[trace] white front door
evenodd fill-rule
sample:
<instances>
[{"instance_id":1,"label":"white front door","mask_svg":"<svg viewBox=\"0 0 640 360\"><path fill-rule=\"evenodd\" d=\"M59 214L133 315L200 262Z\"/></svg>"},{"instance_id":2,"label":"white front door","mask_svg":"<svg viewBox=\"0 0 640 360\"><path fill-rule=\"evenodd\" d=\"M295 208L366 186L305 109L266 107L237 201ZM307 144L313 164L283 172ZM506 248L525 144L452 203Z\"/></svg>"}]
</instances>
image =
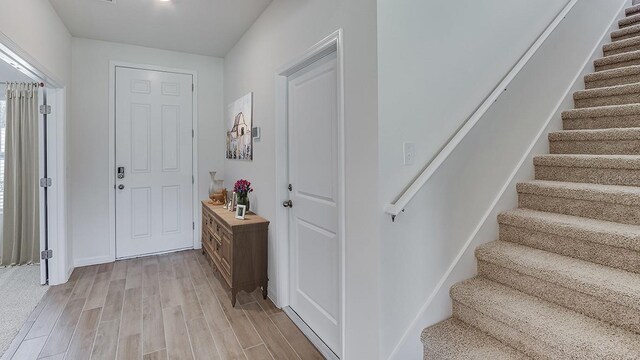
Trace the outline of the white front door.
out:
<instances>
[{"instance_id":1,"label":"white front door","mask_svg":"<svg viewBox=\"0 0 640 360\"><path fill-rule=\"evenodd\" d=\"M193 247L192 170L192 75L120 67L116 67L115 101L116 147L116 167L114 171L116 190L116 257L120 258L175 250Z\"/></svg>"},{"instance_id":2,"label":"white front door","mask_svg":"<svg viewBox=\"0 0 640 360\"><path fill-rule=\"evenodd\" d=\"M292 203L290 210L290 306L311 329L315 332L336 355L340 356L340 236L338 216L339 193L339 170L337 61L335 51L288 77L288 126L290 199Z\"/></svg>"}]
</instances>

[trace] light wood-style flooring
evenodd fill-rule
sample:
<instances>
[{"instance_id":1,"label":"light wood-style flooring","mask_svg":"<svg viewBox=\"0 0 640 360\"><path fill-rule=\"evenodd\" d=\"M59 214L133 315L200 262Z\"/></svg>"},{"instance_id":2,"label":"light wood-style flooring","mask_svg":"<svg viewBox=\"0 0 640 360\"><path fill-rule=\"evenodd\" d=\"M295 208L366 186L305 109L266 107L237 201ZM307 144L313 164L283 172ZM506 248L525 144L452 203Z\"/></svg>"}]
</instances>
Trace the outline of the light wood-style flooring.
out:
<instances>
[{"instance_id":1,"label":"light wood-style flooring","mask_svg":"<svg viewBox=\"0 0 640 360\"><path fill-rule=\"evenodd\" d=\"M140 359L151 360L176 359L324 359L321 355L289 318L268 300L263 300L260 289L250 294L240 292L235 309L231 305L229 288L209 264L205 256L196 250L133 259L75 269L68 284L52 287L30 317L2 359L110 359Z\"/></svg>"}]
</instances>

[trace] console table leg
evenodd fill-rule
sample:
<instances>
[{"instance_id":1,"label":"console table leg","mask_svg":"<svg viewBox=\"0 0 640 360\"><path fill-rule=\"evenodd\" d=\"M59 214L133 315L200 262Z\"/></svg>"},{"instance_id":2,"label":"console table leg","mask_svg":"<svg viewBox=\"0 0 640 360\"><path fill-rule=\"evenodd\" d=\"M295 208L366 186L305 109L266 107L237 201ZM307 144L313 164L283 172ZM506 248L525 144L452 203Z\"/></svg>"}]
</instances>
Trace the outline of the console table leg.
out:
<instances>
[{"instance_id":1,"label":"console table leg","mask_svg":"<svg viewBox=\"0 0 640 360\"><path fill-rule=\"evenodd\" d=\"M236 301L236 297L237 291L236 291L232 289L231 291L232 293L232 307L235 307Z\"/></svg>"},{"instance_id":2,"label":"console table leg","mask_svg":"<svg viewBox=\"0 0 640 360\"><path fill-rule=\"evenodd\" d=\"M267 285L264 285L262 288L262 293L263 299L267 300L267 293L268 295L267 289Z\"/></svg>"}]
</instances>

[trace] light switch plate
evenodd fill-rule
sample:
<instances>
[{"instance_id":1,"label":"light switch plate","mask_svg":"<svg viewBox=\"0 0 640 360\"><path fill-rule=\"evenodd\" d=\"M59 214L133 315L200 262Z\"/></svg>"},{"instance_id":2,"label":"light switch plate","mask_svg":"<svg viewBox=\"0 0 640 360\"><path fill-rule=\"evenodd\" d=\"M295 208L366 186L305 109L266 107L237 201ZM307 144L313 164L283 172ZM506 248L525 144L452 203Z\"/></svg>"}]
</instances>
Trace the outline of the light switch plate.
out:
<instances>
[{"instance_id":1,"label":"light switch plate","mask_svg":"<svg viewBox=\"0 0 640 360\"><path fill-rule=\"evenodd\" d=\"M413 142L404 142L403 147L404 161L404 165L410 165L414 164L415 160L415 143Z\"/></svg>"}]
</instances>

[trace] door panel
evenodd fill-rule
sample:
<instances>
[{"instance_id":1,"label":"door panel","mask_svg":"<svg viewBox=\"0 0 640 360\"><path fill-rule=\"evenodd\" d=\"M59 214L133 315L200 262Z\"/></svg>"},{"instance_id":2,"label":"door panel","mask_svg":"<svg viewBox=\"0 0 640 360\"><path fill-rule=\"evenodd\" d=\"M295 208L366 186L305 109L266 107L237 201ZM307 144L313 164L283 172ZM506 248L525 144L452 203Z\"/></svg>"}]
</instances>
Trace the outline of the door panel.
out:
<instances>
[{"instance_id":1,"label":"door panel","mask_svg":"<svg viewBox=\"0 0 640 360\"><path fill-rule=\"evenodd\" d=\"M188 248L193 246L192 173L192 75L116 67L116 168L125 167L124 179L116 178L116 256L119 258Z\"/></svg>"},{"instance_id":2,"label":"door panel","mask_svg":"<svg viewBox=\"0 0 640 360\"><path fill-rule=\"evenodd\" d=\"M340 347L340 315L339 310L340 288L338 209L339 184L338 179L338 116L337 67L336 54L332 53L290 76L288 80L288 131L289 153L289 177L292 188L290 196L294 206L290 209L291 307L328 346L338 355Z\"/></svg>"},{"instance_id":3,"label":"door panel","mask_svg":"<svg viewBox=\"0 0 640 360\"><path fill-rule=\"evenodd\" d=\"M164 105L162 108L162 167L163 171L179 171L180 169L179 163L181 150L180 147L180 126L179 107Z\"/></svg>"}]
</instances>

